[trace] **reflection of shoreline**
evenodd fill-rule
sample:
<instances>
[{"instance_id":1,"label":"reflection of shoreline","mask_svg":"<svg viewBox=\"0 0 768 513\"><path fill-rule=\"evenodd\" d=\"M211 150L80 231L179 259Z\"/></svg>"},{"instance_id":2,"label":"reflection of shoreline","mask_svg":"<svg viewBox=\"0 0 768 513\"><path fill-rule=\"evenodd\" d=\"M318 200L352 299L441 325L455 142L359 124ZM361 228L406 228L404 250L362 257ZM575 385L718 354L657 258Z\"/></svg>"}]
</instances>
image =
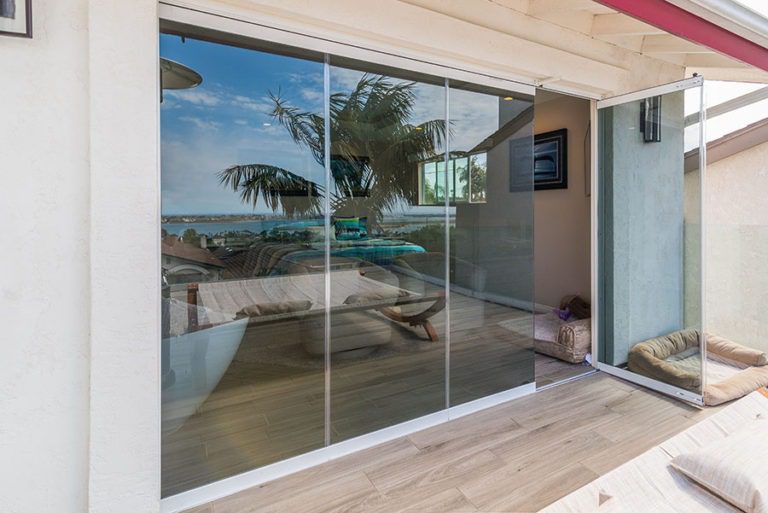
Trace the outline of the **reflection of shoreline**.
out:
<instances>
[{"instance_id":1,"label":"reflection of shoreline","mask_svg":"<svg viewBox=\"0 0 768 513\"><path fill-rule=\"evenodd\" d=\"M275 229L289 231L296 231L324 225L323 218L305 219L297 219L259 215L255 216L169 216L163 217L161 227L169 234L182 235L184 231L191 229L202 235L213 236L226 233L241 232L249 232L255 235ZM413 215L403 214L398 216L385 217L381 224L385 231L392 230L405 233L418 229L426 225L444 222L444 215Z\"/></svg>"}]
</instances>

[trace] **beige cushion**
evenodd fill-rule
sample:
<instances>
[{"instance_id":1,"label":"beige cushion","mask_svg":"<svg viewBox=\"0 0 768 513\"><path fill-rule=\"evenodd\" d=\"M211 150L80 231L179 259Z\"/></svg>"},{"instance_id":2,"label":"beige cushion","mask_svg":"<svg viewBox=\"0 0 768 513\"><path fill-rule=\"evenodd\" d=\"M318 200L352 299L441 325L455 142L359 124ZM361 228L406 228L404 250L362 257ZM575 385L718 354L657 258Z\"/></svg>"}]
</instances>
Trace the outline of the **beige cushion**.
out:
<instances>
[{"instance_id":1,"label":"beige cushion","mask_svg":"<svg viewBox=\"0 0 768 513\"><path fill-rule=\"evenodd\" d=\"M673 467L701 486L740 509L749 513L768 513L768 474L764 465L768 457L768 421L761 420L748 427L734 433L722 440L713 443L697 451L676 456L670 463Z\"/></svg>"},{"instance_id":2,"label":"beige cushion","mask_svg":"<svg viewBox=\"0 0 768 513\"><path fill-rule=\"evenodd\" d=\"M716 335L706 334L706 343L707 351L719 357L728 361L744 364L750 366L765 366L768 362L768 357L764 352L750 348Z\"/></svg>"},{"instance_id":3,"label":"beige cushion","mask_svg":"<svg viewBox=\"0 0 768 513\"><path fill-rule=\"evenodd\" d=\"M389 289L383 289L362 293L352 294L345 299L344 304L356 304L375 303L385 301L391 301L393 302L403 297L407 297L409 293L402 289L391 288Z\"/></svg>"},{"instance_id":4,"label":"beige cushion","mask_svg":"<svg viewBox=\"0 0 768 513\"><path fill-rule=\"evenodd\" d=\"M305 311L311 309L312 301L308 300L296 300L292 301L269 303L261 303L248 306L241 309L236 315L237 318L248 317L255 317L296 312Z\"/></svg>"}]
</instances>

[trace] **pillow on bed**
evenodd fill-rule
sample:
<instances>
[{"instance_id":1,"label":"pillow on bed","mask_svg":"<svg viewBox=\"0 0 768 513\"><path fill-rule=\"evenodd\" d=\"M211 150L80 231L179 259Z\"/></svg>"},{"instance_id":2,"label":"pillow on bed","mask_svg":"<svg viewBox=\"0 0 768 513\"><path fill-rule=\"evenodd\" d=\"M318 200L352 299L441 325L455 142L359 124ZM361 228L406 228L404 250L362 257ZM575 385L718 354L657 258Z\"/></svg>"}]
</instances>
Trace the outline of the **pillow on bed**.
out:
<instances>
[{"instance_id":1,"label":"pillow on bed","mask_svg":"<svg viewBox=\"0 0 768 513\"><path fill-rule=\"evenodd\" d=\"M360 221L359 217L335 217L333 222L335 235L337 240L355 240L360 238Z\"/></svg>"},{"instance_id":2,"label":"pillow on bed","mask_svg":"<svg viewBox=\"0 0 768 513\"><path fill-rule=\"evenodd\" d=\"M727 437L697 451L676 456L670 463L673 467L704 488L740 509L749 513L768 513L768 474L765 470L765 463L768 459L768 422L758 419L750 426L736 432Z\"/></svg>"},{"instance_id":3,"label":"pillow on bed","mask_svg":"<svg viewBox=\"0 0 768 513\"><path fill-rule=\"evenodd\" d=\"M391 300L396 300L409 295L407 291L400 289L389 289L385 290L381 290L352 294L345 299L344 304L355 304L375 302Z\"/></svg>"},{"instance_id":4,"label":"pillow on bed","mask_svg":"<svg viewBox=\"0 0 768 513\"><path fill-rule=\"evenodd\" d=\"M308 300L296 300L292 301L269 303L264 303L254 304L243 308L235 314L237 318L248 317L257 317L271 315L305 311L310 309L312 302Z\"/></svg>"},{"instance_id":5,"label":"pillow on bed","mask_svg":"<svg viewBox=\"0 0 768 513\"><path fill-rule=\"evenodd\" d=\"M334 217L334 232L336 240L359 240L367 237L367 217Z\"/></svg>"}]
</instances>

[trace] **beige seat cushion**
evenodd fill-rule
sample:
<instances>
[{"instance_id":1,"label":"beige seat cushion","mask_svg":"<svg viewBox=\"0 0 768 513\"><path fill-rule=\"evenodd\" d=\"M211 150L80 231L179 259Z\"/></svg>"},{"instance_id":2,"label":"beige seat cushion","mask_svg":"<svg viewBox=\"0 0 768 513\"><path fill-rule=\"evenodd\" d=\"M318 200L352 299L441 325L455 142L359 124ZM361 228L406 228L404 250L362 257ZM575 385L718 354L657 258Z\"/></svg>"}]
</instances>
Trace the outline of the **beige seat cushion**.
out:
<instances>
[{"instance_id":1,"label":"beige seat cushion","mask_svg":"<svg viewBox=\"0 0 768 513\"><path fill-rule=\"evenodd\" d=\"M311 309L312 301L308 300L296 300L271 303L263 303L250 305L243 308L235 314L237 318L248 317L257 317L280 314L305 311Z\"/></svg>"},{"instance_id":2,"label":"beige seat cushion","mask_svg":"<svg viewBox=\"0 0 768 513\"><path fill-rule=\"evenodd\" d=\"M762 420L700 450L679 455L672 459L670 465L701 486L740 509L749 513L768 513L768 474L765 470L765 463L768 459L768 421Z\"/></svg>"}]
</instances>

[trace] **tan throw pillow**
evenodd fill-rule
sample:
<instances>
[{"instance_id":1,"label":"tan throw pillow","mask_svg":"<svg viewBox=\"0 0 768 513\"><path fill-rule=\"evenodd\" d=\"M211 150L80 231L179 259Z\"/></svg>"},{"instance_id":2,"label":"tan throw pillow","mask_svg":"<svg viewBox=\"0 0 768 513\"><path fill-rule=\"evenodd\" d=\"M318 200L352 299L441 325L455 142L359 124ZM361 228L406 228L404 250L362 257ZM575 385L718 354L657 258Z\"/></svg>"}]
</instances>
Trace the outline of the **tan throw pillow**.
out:
<instances>
[{"instance_id":1,"label":"tan throw pillow","mask_svg":"<svg viewBox=\"0 0 768 513\"><path fill-rule=\"evenodd\" d=\"M672 459L671 465L696 483L738 508L749 513L768 513L768 473L765 468L765 463L768 459L768 421L758 420L751 425L723 439L695 452L682 454Z\"/></svg>"},{"instance_id":2,"label":"tan throw pillow","mask_svg":"<svg viewBox=\"0 0 768 513\"><path fill-rule=\"evenodd\" d=\"M345 299L344 304L359 304L372 303L384 301L393 301L409 295L407 291L400 289L383 289L381 290L371 291L366 293L352 294Z\"/></svg>"},{"instance_id":3,"label":"tan throw pillow","mask_svg":"<svg viewBox=\"0 0 768 513\"><path fill-rule=\"evenodd\" d=\"M248 317L255 317L296 312L305 311L310 309L312 302L308 300L296 300L290 301L271 303L263 303L251 305L243 308L235 314L237 318Z\"/></svg>"}]
</instances>

